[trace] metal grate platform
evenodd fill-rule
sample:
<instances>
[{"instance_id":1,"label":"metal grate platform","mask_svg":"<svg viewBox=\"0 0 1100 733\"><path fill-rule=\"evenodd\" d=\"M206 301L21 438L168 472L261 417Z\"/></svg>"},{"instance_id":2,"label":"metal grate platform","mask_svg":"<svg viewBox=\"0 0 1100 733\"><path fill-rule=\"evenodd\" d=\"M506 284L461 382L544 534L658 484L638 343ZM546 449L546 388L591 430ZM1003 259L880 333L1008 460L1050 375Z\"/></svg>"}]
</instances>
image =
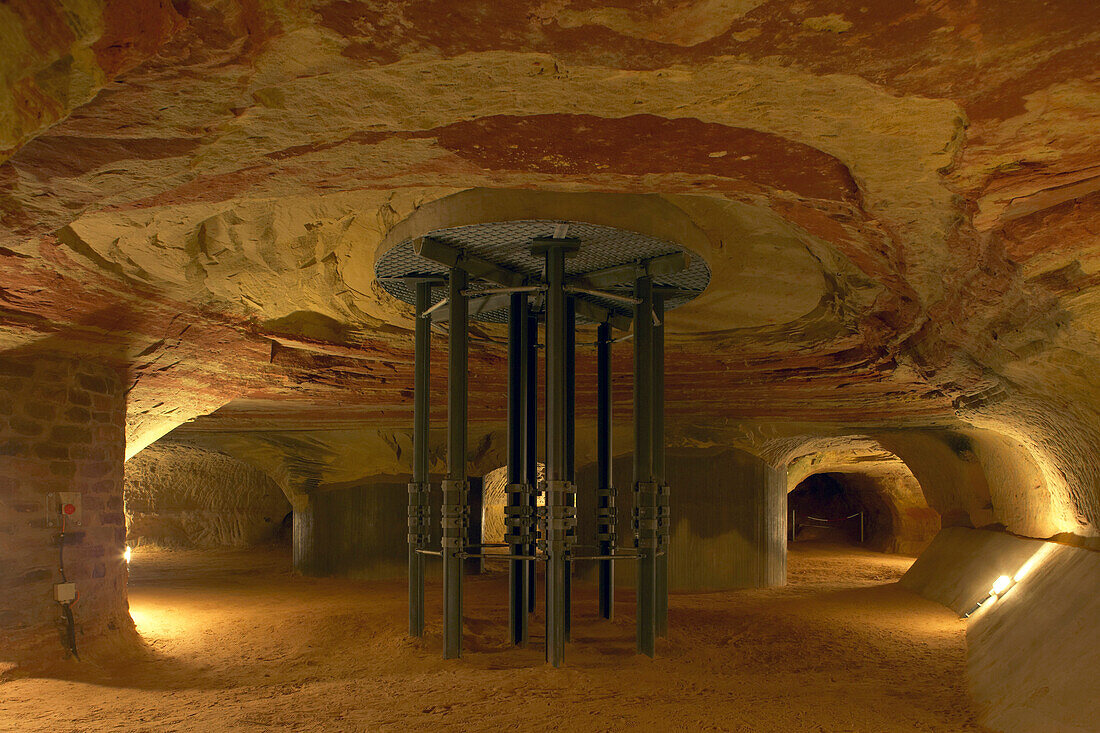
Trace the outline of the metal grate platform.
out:
<instances>
[{"instance_id":1,"label":"metal grate platform","mask_svg":"<svg viewBox=\"0 0 1100 733\"><path fill-rule=\"evenodd\" d=\"M711 275L709 267L701 257L676 244L634 232L596 224L555 220L517 220L485 223L436 230L425 235L522 275L534 282L542 281L544 258L532 255L529 250L532 240L541 237L573 237L581 240L580 250L566 261L566 277L571 278L617 266L626 265L664 255L685 251L689 265L678 273L653 277L654 287L676 288L665 297L665 310L671 310L688 302L703 292L709 283ZM414 240L409 239L391 248L376 263L376 278L386 292L404 302L414 305L416 292L400 278L411 276L447 275L447 267L417 255L413 250ZM586 294L576 294L577 298L624 316L632 315L631 306L622 302ZM504 308L472 315L472 319L492 323L506 323L508 311ZM632 284L604 288L610 292L632 293ZM475 280L469 287L473 290L496 287L490 283ZM444 288L434 288L432 298L433 305L444 298ZM542 310L539 299L532 299L532 306L536 314ZM578 314L578 322L589 322Z\"/></svg>"}]
</instances>

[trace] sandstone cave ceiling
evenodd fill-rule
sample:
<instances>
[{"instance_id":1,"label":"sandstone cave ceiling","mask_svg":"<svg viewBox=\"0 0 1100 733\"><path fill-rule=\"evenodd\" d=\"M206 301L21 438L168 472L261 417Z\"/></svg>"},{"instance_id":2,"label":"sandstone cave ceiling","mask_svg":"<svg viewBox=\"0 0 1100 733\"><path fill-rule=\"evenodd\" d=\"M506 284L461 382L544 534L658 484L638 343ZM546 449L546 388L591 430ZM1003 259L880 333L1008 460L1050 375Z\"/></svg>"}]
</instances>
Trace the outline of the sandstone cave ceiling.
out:
<instances>
[{"instance_id":1,"label":"sandstone cave ceiling","mask_svg":"<svg viewBox=\"0 0 1100 733\"><path fill-rule=\"evenodd\" d=\"M910 427L989 433L1022 447L1062 499L1052 527L1092 534L1098 523L1100 359L1100 5L1092 1L1034 2L764 2L756 0L614 3L567 0L523 2L196 0L55 4L17 0L0 5L0 161L0 347L15 353L64 347L115 361L129 370L128 444L131 454L183 424L255 442L238 431L275 430L263 449L283 456L297 440L316 456L344 455L359 428L403 430L410 420L410 315L372 280L376 252L388 235L417 212L455 195L510 190L613 196L622 216L654 203L690 220L714 276L707 293L669 319L669 422L682 444L734 442L780 458L805 435L882 432ZM488 432L502 418L500 350L489 344L475 352L471 418ZM581 357L578 378L583 419L593 366ZM334 431L327 440L307 431L318 425Z\"/></svg>"}]
</instances>

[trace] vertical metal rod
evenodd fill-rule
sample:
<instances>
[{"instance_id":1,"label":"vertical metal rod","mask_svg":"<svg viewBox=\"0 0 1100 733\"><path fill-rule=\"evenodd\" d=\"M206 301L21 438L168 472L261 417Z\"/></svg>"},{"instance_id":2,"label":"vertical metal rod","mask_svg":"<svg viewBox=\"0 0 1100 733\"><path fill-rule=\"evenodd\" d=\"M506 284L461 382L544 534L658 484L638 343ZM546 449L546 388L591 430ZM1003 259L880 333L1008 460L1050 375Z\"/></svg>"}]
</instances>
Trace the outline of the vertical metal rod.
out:
<instances>
[{"instance_id":1,"label":"vertical metal rod","mask_svg":"<svg viewBox=\"0 0 1100 733\"><path fill-rule=\"evenodd\" d=\"M612 538L616 531L612 471L612 408L611 353L612 336L610 323L600 323L597 332L597 533L607 538L598 540L598 555L612 555L616 547ZM599 617L605 619L613 619L614 563L608 559L598 562Z\"/></svg>"},{"instance_id":2,"label":"vertical metal rod","mask_svg":"<svg viewBox=\"0 0 1100 733\"><path fill-rule=\"evenodd\" d=\"M565 250L560 246L547 246L546 251L546 267L547 291L545 364L546 368L546 477L547 490L546 513L547 540L546 585L546 660L554 666L560 666L564 658L565 641L565 578L566 572L565 549L565 530L560 521L564 514L565 492L558 489L566 479L566 389L565 378L566 356L566 311L564 284L564 268Z\"/></svg>"},{"instance_id":3,"label":"vertical metal rod","mask_svg":"<svg viewBox=\"0 0 1100 733\"><path fill-rule=\"evenodd\" d=\"M429 506L428 499L429 463L428 459L430 366L430 320L421 316L430 307L431 283L424 281L416 283L414 355L413 445L412 478L409 493L409 634L420 638L424 632L424 575L425 557L416 551L425 547Z\"/></svg>"},{"instance_id":4,"label":"vertical metal rod","mask_svg":"<svg viewBox=\"0 0 1100 733\"><path fill-rule=\"evenodd\" d=\"M653 425L653 468L654 478L659 488L659 514L662 523L658 530L660 541L655 570L656 577L655 632L658 637L666 637L668 628L668 560L670 527L668 527L668 499L665 470L664 359L664 302L662 293L653 293L653 313L656 319L653 334Z\"/></svg>"},{"instance_id":5,"label":"vertical metal rod","mask_svg":"<svg viewBox=\"0 0 1100 733\"><path fill-rule=\"evenodd\" d=\"M640 557L637 562L636 639L638 652L653 657L655 652L656 592L656 495L654 483L652 446L653 360L652 282L650 277L644 276L636 280L634 296L640 300L634 311L634 488L636 540Z\"/></svg>"},{"instance_id":6,"label":"vertical metal rod","mask_svg":"<svg viewBox=\"0 0 1100 733\"><path fill-rule=\"evenodd\" d=\"M527 369L528 365L527 346L529 321L526 294L514 293L510 298L508 341L508 503L509 536L522 538L528 527L526 517L530 509L526 490L520 491L519 487L527 485L526 461L527 457ZM510 639L514 645L526 645L529 636L528 613L528 573L530 562L512 559L509 563L509 625ZM529 543L524 541L511 544L510 551L513 555L526 555Z\"/></svg>"},{"instance_id":7,"label":"vertical metal rod","mask_svg":"<svg viewBox=\"0 0 1100 733\"><path fill-rule=\"evenodd\" d=\"M476 546L483 542L483 529L482 522L484 506L484 481L482 476L467 476L465 524L465 540L468 546ZM463 562L463 569L464 575L477 575L484 572L484 557L466 557Z\"/></svg>"},{"instance_id":8,"label":"vertical metal rod","mask_svg":"<svg viewBox=\"0 0 1100 733\"><path fill-rule=\"evenodd\" d=\"M565 436L564 444L565 479L575 485L575 403L576 381L575 375L576 323L575 298L568 294L565 299L565 364L564 368L565 394L565 422L564 426ZM571 586L572 562L566 559L563 596L564 596L564 621L566 642L571 639ZM576 493L570 495L569 505L576 507Z\"/></svg>"},{"instance_id":9,"label":"vertical metal rod","mask_svg":"<svg viewBox=\"0 0 1100 733\"><path fill-rule=\"evenodd\" d=\"M527 529L531 537L531 541L528 547L528 554L532 556L536 554L535 536L537 531L535 516L537 508L538 460L538 316L529 311L527 327L527 365L526 416L526 479L531 491L529 498L531 512ZM528 613L534 613L536 602L536 568L533 566L528 569L528 589L527 593Z\"/></svg>"},{"instance_id":10,"label":"vertical metal rod","mask_svg":"<svg viewBox=\"0 0 1100 733\"><path fill-rule=\"evenodd\" d=\"M460 556L465 541L467 426L468 391L468 305L466 297L461 293L467 288L467 273L460 268L451 268L449 282L450 319L448 365L448 483L444 485L443 520L444 659L461 657L462 629L462 592L463 564Z\"/></svg>"}]
</instances>

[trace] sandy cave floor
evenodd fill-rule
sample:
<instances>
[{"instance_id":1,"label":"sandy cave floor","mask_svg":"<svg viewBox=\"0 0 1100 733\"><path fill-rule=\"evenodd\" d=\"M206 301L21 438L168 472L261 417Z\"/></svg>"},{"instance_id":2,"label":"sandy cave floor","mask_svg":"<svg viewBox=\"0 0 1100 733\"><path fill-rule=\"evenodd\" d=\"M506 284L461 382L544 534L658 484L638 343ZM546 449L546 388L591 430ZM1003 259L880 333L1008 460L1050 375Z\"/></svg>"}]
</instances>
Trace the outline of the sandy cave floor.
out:
<instances>
[{"instance_id":1,"label":"sandy cave floor","mask_svg":"<svg viewBox=\"0 0 1100 733\"><path fill-rule=\"evenodd\" d=\"M506 574L497 571L470 580L466 587L465 655L461 661L441 661L439 583L428 585L429 631L423 642L406 638L405 583L302 578L291 574L286 550L217 553L137 551L130 571L130 608L148 649L136 657L111 664L67 663L45 676L14 678L0 684L0 729L7 731L384 730L523 730L944 731L979 730L966 693L964 625L949 611L895 586L912 559L838 547L795 545L789 557L789 586L780 589L672 594L669 639L659 641L657 660L634 654L633 594L619 590L615 622L596 621L594 588L577 582L573 642L567 649L567 667L556 670L542 664L542 616L535 618L532 647L515 651L506 644Z\"/></svg>"}]
</instances>

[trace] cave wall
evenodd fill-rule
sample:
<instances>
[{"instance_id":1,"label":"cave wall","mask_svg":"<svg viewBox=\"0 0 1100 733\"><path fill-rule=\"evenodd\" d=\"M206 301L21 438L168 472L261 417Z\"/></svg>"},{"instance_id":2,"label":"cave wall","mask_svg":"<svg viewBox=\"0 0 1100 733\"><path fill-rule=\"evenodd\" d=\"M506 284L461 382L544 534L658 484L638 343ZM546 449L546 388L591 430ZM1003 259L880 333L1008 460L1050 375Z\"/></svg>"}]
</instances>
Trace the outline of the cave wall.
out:
<instances>
[{"instance_id":1,"label":"cave wall","mask_svg":"<svg viewBox=\"0 0 1100 733\"><path fill-rule=\"evenodd\" d=\"M671 533L669 555L669 589L688 590L782 586L786 581L786 476L750 453L734 449L678 449L666 451L666 479L670 486ZM632 548L631 507L632 455L623 455L613 461L613 480L617 489L619 547ZM577 471L579 543L595 543L595 464L590 464ZM634 570L625 565L616 571L616 584L627 586L635 584ZM575 568L575 572L591 574L596 571L590 562Z\"/></svg>"},{"instance_id":2,"label":"cave wall","mask_svg":"<svg viewBox=\"0 0 1100 733\"><path fill-rule=\"evenodd\" d=\"M1091 528L1087 496L1097 484L1082 478L1083 472L1092 471L1095 458L1084 446L1092 445L1088 435L1073 433L1081 427L1073 409L1056 414L1049 410L1034 413L1028 427L1010 432L985 429L905 431L893 431L876 435L881 444L903 460L919 481L930 506L940 513L944 526L1003 529L1015 534L1042 539L1065 536L1074 543L1100 550L1100 541ZM1060 459L1056 460L1036 440L1058 422L1066 435Z\"/></svg>"},{"instance_id":3,"label":"cave wall","mask_svg":"<svg viewBox=\"0 0 1100 733\"><path fill-rule=\"evenodd\" d=\"M125 532L122 494L125 408L124 378L115 368L54 354L0 355L0 558L0 661L47 662L65 657L60 635L61 608L54 600L54 584L62 581L59 572L58 528L47 526L47 493L79 492L83 517L80 526L69 525L65 531L64 564L66 579L75 583L79 597L73 608L78 648L112 635L129 635L133 630L125 594L127 570L123 555Z\"/></svg>"},{"instance_id":4,"label":"cave wall","mask_svg":"<svg viewBox=\"0 0 1100 733\"><path fill-rule=\"evenodd\" d=\"M282 531L282 521L292 508L279 486L263 472L222 453L179 444L157 442L142 451L125 463L124 492L128 542L132 545L149 544L180 548L244 547L276 539Z\"/></svg>"},{"instance_id":5,"label":"cave wall","mask_svg":"<svg viewBox=\"0 0 1100 733\"><path fill-rule=\"evenodd\" d=\"M1100 711L1100 629L1095 620L1100 617L1100 554L1083 548L1013 536L1003 532L951 527L944 529L900 581L900 585L962 614L970 611L978 600L985 598L1000 575L1019 580L1003 596L975 611L967 621L968 681L983 724L996 731L1011 733L1087 733L1095 730Z\"/></svg>"},{"instance_id":6,"label":"cave wall","mask_svg":"<svg viewBox=\"0 0 1100 733\"><path fill-rule=\"evenodd\" d=\"M961 434L938 431L907 431L879 435L881 444L904 461L918 481L929 505L939 513L943 526L985 527L997 523L985 470L973 450L970 440Z\"/></svg>"}]
</instances>

